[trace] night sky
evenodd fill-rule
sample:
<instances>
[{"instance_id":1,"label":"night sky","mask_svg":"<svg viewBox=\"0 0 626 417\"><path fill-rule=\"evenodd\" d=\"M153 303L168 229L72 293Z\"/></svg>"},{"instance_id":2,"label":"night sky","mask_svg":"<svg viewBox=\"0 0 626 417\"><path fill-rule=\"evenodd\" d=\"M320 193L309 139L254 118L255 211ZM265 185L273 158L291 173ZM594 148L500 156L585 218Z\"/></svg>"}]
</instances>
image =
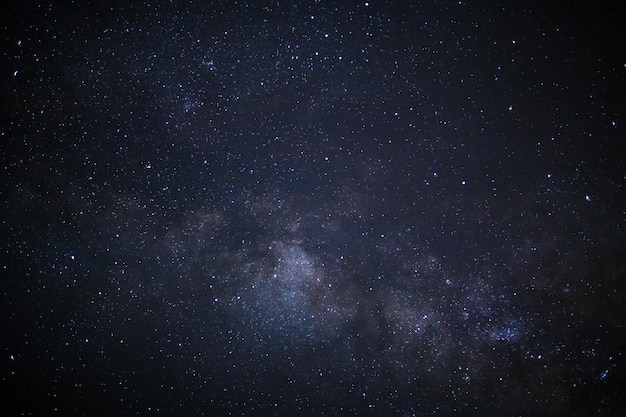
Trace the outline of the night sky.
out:
<instances>
[{"instance_id":1,"label":"night sky","mask_svg":"<svg viewBox=\"0 0 626 417\"><path fill-rule=\"evenodd\" d=\"M4 7L0 24L0 389L4 397L1 415L66 416L550 416L625 415L626 404L626 24L617 2L491 1L323 1L128 1L118 2L14 1Z\"/></svg>"}]
</instances>

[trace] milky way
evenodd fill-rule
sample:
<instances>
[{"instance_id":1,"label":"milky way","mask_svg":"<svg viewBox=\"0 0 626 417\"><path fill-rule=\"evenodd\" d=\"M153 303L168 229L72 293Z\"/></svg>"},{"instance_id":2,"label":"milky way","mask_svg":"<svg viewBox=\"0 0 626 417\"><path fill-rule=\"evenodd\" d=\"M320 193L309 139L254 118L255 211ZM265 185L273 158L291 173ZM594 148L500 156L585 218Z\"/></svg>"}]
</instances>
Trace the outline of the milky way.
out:
<instances>
[{"instance_id":1,"label":"milky way","mask_svg":"<svg viewBox=\"0 0 626 417\"><path fill-rule=\"evenodd\" d=\"M624 407L626 334L623 328L625 285L626 146L624 141L626 78L623 19L614 6L580 3L561 8L539 2L490 5L462 2L239 2L123 2L67 6L53 2L9 6L2 21L0 225L0 380L9 401L2 415L411 416L434 415L620 415Z\"/></svg>"}]
</instances>

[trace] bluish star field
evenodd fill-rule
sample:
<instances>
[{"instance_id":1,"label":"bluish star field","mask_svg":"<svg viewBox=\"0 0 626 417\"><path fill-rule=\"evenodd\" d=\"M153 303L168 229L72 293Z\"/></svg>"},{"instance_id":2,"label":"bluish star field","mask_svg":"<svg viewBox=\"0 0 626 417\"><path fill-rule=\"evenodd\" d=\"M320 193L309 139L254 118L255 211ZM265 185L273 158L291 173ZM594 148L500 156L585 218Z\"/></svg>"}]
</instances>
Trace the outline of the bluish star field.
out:
<instances>
[{"instance_id":1,"label":"bluish star field","mask_svg":"<svg viewBox=\"0 0 626 417\"><path fill-rule=\"evenodd\" d=\"M0 23L0 388L5 399L0 414L7 416L598 416L624 416L626 379L626 27L617 2L471 1L127 1L25 1L6 4Z\"/></svg>"}]
</instances>

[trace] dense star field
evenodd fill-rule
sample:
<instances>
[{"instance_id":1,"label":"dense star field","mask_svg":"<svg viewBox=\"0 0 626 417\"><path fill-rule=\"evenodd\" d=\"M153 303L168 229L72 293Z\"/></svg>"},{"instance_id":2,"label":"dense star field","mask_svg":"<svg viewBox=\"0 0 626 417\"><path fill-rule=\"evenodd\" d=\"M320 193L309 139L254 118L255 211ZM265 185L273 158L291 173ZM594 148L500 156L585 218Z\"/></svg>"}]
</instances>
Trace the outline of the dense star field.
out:
<instances>
[{"instance_id":1,"label":"dense star field","mask_svg":"<svg viewBox=\"0 0 626 417\"><path fill-rule=\"evenodd\" d=\"M622 416L626 407L626 129L626 26L622 13L609 2L332 1L128 1L120 2L13 1L2 14L0 60L0 378L5 416L484 416Z\"/></svg>"}]
</instances>

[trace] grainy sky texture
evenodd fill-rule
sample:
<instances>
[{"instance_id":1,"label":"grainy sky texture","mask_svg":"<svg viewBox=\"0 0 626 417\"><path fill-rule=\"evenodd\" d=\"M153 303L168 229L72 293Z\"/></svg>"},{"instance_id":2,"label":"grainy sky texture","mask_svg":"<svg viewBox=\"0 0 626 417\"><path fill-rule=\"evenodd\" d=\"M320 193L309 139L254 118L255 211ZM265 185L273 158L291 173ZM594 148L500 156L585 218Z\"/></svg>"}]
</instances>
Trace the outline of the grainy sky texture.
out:
<instances>
[{"instance_id":1,"label":"grainy sky texture","mask_svg":"<svg viewBox=\"0 0 626 417\"><path fill-rule=\"evenodd\" d=\"M556 1L294 1L128 1L120 2L16 1L4 6L0 29L0 386L5 398L1 414L9 416L531 416L623 416L626 380L626 128L626 24L616 2Z\"/></svg>"}]
</instances>

